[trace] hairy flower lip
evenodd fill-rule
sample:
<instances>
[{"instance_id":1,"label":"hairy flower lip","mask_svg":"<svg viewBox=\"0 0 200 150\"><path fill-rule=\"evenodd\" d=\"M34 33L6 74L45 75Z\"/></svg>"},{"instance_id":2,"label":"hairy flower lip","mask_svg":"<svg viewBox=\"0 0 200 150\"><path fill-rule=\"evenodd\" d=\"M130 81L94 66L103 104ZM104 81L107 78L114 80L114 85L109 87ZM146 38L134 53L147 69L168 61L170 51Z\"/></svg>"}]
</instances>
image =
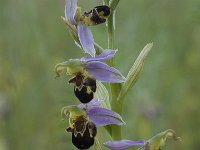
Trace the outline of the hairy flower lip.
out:
<instances>
[{"instance_id":1,"label":"hairy flower lip","mask_svg":"<svg viewBox=\"0 0 200 150\"><path fill-rule=\"evenodd\" d=\"M80 90L78 88L74 87L74 93L77 98L78 98L81 103L85 103L85 104L90 102L93 98L94 96L94 94L91 90L89 93L87 92L90 87L83 86Z\"/></svg>"},{"instance_id":2,"label":"hairy flower lip","mask_svg":"<svg viewBox=\"0 0 200 150\"><path fill-rule=\"evenodd\" d=\"M96 80L95 78L87 77L83 76L81 73L77 73L76 75L68 80L68 83L73 83L74 85L74 93L75 95L81 103L87 103L91 101L94 97L94 93L96 92Z\"/></svg>"},{"instance_id":3,"label":"hairy flower lip","mask_svg":"<svg viewBox=\"0 0 200 150\"><path fill-rule=\"evenodd\" d=\"M88 119L83 116L79 116L75 121L74 119L72 125L68 126L66 130L67 132L71 132L72 136L72 141L73 145L77 147L79 149L87 149L93 145L94 143L94 139L97 133L97 129L96 125L92 122L87 120Z\"/></svg>"}]
</instances>

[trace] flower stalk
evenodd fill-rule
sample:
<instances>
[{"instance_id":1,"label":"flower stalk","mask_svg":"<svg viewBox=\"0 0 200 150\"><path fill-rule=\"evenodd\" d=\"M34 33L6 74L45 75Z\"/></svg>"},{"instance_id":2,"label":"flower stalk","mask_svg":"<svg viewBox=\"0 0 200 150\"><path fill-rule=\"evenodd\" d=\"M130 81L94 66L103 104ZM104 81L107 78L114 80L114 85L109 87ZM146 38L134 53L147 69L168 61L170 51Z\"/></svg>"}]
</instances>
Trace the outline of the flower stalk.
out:
<instances>
[{"instance_id":1,"label":"flower stalk","mask_svg":"<svg viewBox=\"0 0 200 150\"><path fill-rule=\"evenodd\" d=\"M119 0L116 1L114 0L110 2L111 13L109 19L108 17L107 25L108 43L108 48L110 49L114 49L114 45L115 29L115 9L119 1ZM121 115L122 113L122 105L121 103L117 101L118 94L120 93L121 87L121 83L110 83L111 95L111 109ZM121 126L112 125L111 128L111 135L114 140L117 140L122 139L121 128ZM114 58L113 58L109 61L109 65L114 67L115 66L114 62Z\"/></svg>"}]
</instances>

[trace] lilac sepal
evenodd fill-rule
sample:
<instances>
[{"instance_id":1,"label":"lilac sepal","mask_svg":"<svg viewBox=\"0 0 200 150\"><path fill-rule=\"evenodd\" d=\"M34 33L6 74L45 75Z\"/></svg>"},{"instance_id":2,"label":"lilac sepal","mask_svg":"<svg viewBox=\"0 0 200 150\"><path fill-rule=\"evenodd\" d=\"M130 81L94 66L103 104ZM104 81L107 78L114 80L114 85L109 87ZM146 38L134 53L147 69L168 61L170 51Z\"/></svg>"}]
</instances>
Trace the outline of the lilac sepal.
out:
<instances>
[{"instance_id":1,"label":"lilac sepal","mask_svg":"<svg viewBox=\"0 0 200 150\"><path fill-rule=\"evenodd\" d=\"M75 18L77 6L77 0L66 0L65 11L65 18L67 18L70 22L70 23L74 25L75 24L76 24Z\"/></svg>"},{"instance_id":2,"label":"lilac sepal","mask_svg":"<svg viewBox=\"0 0 200 150\"><path fill-rule=\"evenodd\" d=\"M110 110L104 108L98 107L94 107L87 109L87 111L86 112L90 120L98 126L104 126L112 124L121 125L125 125L125 123L122 119L122 117L118 114Z\"/></svg>"},{"instance_id":3,"label":"lilac sepal","mask_svg":"<svg viewBox=\"0 0 200 150\"><path fill-rule=\"evenodd\" d=\"M78 27L78 36L81 44L84 51L89 54L93 57L95 57L96 52L94 46L94 41L92 33L89 27L88 26L83 24L79 22L77 29Z\"/></svg>"},{"instance_id":4,"label":"lilac sepal","mask_svg":"<svg viewBox=\"0 0 200 150\"><path fill-rule=\"evenodd\" d=\"M92 61L99 61L104 62L109 60L113 58L115 55L117 51L118 50L113 50L107 49L105 50L99 55L95 57L86 56L86 57L81 58L81 61L89 62Z\"/></svg>"},{"instance_id":5,"label":"lilac sepal","mask_svg":"<svg viewBox=\"0 0 200 150\"><path fill-rule=\"evenodd\" d=\"M90 74L95 78L100 81L106 82L121 83L125 81L126 79L118 70L112 67L111 67L104 63L97 61L92 61L87 63L86 69L89 73Z\"/></svg>"},{"instance_id":6,"label":"lilac sepal","mask_svg":"<svg viewBox=\"0 0 200 150\"><path fill-rule=\"evenodd\" d=\"M105 146L112 150L125 150L133 146L139 146L137 145L143 146L145 145L145 141L141 140L141 141L124 140L121 140L117 141L108 141L105 143L104 144Z\"/></svg>"},{"instance_id":7,"label":"lilac sepal","mask_svg":"<svg viewBox=\"0 0 200 150\"><path fill-rule=\"evenodd\" d=\"M93 100L86 104L82 104L82 103L78 105L81 109L91 109L93 107L100 107L100 106L104 100L102 98L101 100L97 99L93 99Z\"/></svg>"}]
</instances>

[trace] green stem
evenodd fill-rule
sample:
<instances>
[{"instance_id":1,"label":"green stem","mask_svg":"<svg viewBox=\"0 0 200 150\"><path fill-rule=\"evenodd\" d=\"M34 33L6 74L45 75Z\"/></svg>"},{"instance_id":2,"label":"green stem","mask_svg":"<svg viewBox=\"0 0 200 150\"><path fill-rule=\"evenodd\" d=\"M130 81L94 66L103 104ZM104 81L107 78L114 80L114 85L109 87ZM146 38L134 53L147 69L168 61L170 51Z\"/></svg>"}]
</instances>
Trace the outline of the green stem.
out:
<instances>
[{"instance_id":1,"label":"green stem","mask_svg":"<svg viewBox=\"0 0 200 150\"><path fill-rule=\"evenodd\" d=\"M108 19L108 24L107 28L108 36L108 49L114 49L114 44L115 28L114 30L115 24L115 11L114 11L119 1L114 0L112 1L111 2L111 7L112 5L110 17ZM112 83L110 84L111 94L111 109L121 115L122 113L122 105L121 103L117 101L118 94L120 93L121 88L121 84L117 83ZM121 126L113 125L111 126L112 132L111 131L113 140L118 140L122 139L121 130ZM110 66L114 66L114 57L109 63Z\"/></svg>"},{"instance_id":2,"label":"green stem","mask_svg":"<svg viewBox=\"0 0 200 150\"><path fill-rule=\"evenodd\" d=\"M117 98L119 93L121 89L121 84L115 83L111 83L110 85L112 97L111 102L111 109L115 112L116 112L121 115L122 113L122 107L123 107L122 103L119 103L122 101L117 101ZM112 136L113 140L120 140L122 139L121 130L121 126L114 125L110 126L112 127Z\"/></svg>"},{"instance_id":3,"label":"green stem","mask_svg":"<svg viewBox=\"0 0 200 150\"><path fill-rule=\"evenodd\" d=\"M114 22L114 17L115 17L113 12L112 11L108 20L108 25L107 29L108 35L108 47L109 49L113 49L114 47L114 24L113 20Z\"/></svg>"}]
</instances>

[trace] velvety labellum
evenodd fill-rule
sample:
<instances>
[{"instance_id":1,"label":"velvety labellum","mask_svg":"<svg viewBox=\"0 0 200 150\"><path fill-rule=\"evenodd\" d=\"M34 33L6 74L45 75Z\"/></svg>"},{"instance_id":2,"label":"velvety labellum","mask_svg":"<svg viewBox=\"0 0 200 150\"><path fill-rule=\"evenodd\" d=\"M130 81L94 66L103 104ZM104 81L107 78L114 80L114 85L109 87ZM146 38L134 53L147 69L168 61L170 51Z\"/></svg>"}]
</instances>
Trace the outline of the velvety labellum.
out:
<instances>
[{"instance_id":1,"label":"velvety labellum","mask_svg":"<svg viewBox=\"0 0 200 150\"><path fill-rule=\"evenodd\" d=\"M94 97L94 93L92 91L88 91L88 87L84 86L79 90L77 87L74 87L74 93L77 98L78 98L81 103L86 103L90 102L93 98Z\"/></svg>"},{"instance_id":2,"label":"velvety labellum","mask_svg":"<svg viewBox=\"0 0 200 150\"><path fill-rule=\"evenodd\" d=\"M100 5L102 6L97 6L93 8L96 10L99 15L99 17L104 18L105 18L109 17L110 13L110 8L109 7L105 5Z\"/></svg>"},{"instance_id":3,"label":"velvety labellum","mask_svg":"<svg viewBox=\"0 0 200 150\"><path fill-rule=\"evenodd\" d=\"M90 10L92 11L86 12L84 13L83 18L84 19L82 19L85 24L88 25L96 25L100 24L105 23L107 18L109 17L110 13L110 9L109 7L105 5L103 5L99 6L94 7L94 9Z\"/></svg>"},{"instance_id":4,"label":"velvety labellum","mask_svg":"<svg viewBox=\"0 0 200 150\"><path fill-rule=\"evenodd\" d=\"M89 88L93 91L91 92L96 92L96 80L92 78L85 78L83 81L83 85L86 86L91 87Z\"/></svg>"},{"instance_id":5,"label":"velvety labellum","mask_svg":"<svg viewBox=\"0 0 200 150\"><path fill-rule=\"evenodd\" d=\"M94 92L96 92L96 79L92 78L86 78L80 73L77 74L77 75L69 80L69 83L73 83L75 84L74 91L75 96L78 98L81 103L87 103L91 101L94 97Z\"/></svg>"},{"instance_id":6,"label":"velvety labellum","mask_svg":"<svg viewBox=\"0 0 200 150\"><path fill-rule=\"evenodd\" d=\"M80 87L81 88L83 82L84 76L80 73L78 73L78 74L70 79L69 80L68 82L71 83L73 83L77 86L75 87Z\"/></svg>"},{"instance_id":7,"label":"velvety labellum","mask_svg":"<svg viewBox=\"0 0 200 150\"><path fill-rule=\"evenodd\" d=\"M79 149L81 149L81 150L90 148L94 143L94 139L97 133L97 129L95 124L89 121L87 121L84 117L80 117L74 122L73 126L74 124L74 129L73 129L70 127L67 128L66 131L71 132L72 132L72 142L74 145L75 146Z\"/></svg>"}]
</instances>

